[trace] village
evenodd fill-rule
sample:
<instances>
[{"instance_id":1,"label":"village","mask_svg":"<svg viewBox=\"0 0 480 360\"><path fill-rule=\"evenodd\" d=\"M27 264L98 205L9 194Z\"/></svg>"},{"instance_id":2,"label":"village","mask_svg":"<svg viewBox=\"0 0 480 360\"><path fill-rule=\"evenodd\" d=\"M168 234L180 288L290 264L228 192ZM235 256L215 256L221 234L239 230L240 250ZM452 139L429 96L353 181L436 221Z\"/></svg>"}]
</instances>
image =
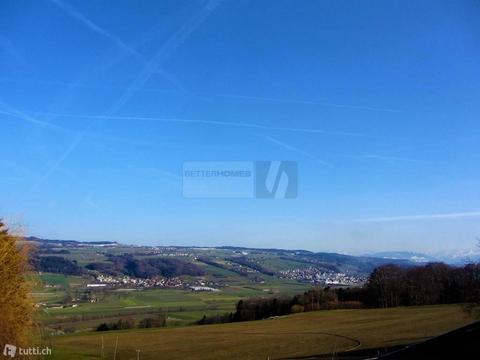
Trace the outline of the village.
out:
<instances>
[{"instance_id":1,"label":"village","mask_svg":"<svg viewBox=\"0 0 480 360\"><path fill-rule=\"evenodd\" d=\"M313 267L309 267L307 268L300 268L280 271L280 277L283 278L323 285L328 286L360 286L364 284L367 278L357 275L334 272L329 272Z\"/></svg>"},{"instance_id":2,"label":"village","mask_svg":"<svg viewBox=\"0 0 480 360\"><path fill-rule=\"evenodd\" d=\"M97 288L106 287L119 289L120 288L162 288L185 289L189 289L193 291L219 291L218 287L223 287L225 285L210 281L199 280L187 281L178 277L174 277L166 278L168 277L142 278L137 278L126 276L127 275L117 276L101 274L96 276L96 283L89 283L85 286L88 288Z\"/></svg>"}]
</instances>

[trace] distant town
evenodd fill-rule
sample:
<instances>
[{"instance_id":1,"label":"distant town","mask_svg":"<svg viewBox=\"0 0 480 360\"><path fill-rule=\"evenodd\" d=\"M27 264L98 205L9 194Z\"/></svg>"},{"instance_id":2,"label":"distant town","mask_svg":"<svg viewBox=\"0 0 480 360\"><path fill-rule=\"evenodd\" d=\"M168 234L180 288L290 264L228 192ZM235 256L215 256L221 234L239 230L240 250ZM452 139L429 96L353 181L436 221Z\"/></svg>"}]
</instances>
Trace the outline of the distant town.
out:
<instances>
[{"instance_id":1,"label":"distant town","mask_svg":"<svg viewBox=\"0 0 480 360\"><path fill-rule=\"evenodd\" d=\"M357 286L364 284L367 279L367 276L355 275L351 275L343 273L326 272L314 267L310 267L303 269L296 269L286 270L280 271L280 277L290 279L296 280L304 282L309 282L313 284L317 284L329 286L330 285Z\"/></svg>"}]
</instances>

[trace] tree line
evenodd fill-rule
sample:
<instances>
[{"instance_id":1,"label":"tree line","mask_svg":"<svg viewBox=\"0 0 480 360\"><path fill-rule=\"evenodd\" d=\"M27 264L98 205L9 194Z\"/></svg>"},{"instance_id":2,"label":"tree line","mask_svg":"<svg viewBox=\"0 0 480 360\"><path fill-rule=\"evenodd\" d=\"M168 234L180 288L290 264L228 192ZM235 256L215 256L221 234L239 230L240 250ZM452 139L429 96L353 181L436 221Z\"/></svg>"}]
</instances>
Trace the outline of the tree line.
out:
<instances>
[{"instance_id":1,"label":"tree line","mask_svg":"<svg viewBox=\"0 0 480 360\"><path fill-rule=\"evenodd\" d=\"M203 269L193 263L173 258L153 258L139 259L130 254L118 255L107 255L109 262L89 263L84 267L77 264L76 260L71 260L61 256L51 255L42 255L37 251L33 251L29 259L30 265L33 270L43 272L58 273L66 275L82 275L86 273L88 269L111 275L125 275L140 278L150 278L158 276L169 277L173 277L183 275L199 276L204 275Z\"/></svg>"},{"instance_id":2,"label":"tree line","mask_svg":"<svg viewBox=\"0 0 480 360\"><path fill-rule=\"evenodd\" d=\"M480 264L469 264L462 267L455 267L440 263L431 263L421 267L404 268L393 265L382 266L374 270L359 295L359 300L363 301L367 306L385 308L399 306L422 305L478 302L480 298Z\"/></svg>"},{"instance_id":3,"label":"tree line","mask_svg":"<svg viewBox=\"0 0 480 360\"><path fill-rule=\"evenodd\" d=\"M464 303L480 303L480 264L469 264L462 267L455 267L440 263L432 263L423 266L413 267L403 267L396 265L384 265L374 269L365 285L358 288L315 288L300 294L289 297L261 298L255 298L238 301L235 312L208 317L205 316L196 323L200 325L218 323L257 320L294 313L343 308L383 308L403 306Z\"/></svg>"},{"instance_id":4,"label":"tree line","mask_svg":"<svg viewBox=\"0 0 480 360\"><path fill-rule=\"evenodd\" d=\"M101 331L122 330L136 328L143 328L166 327L166 318L162 313L154 317L149 317L141 319L137 324L134 319L130 317L122 318L118 319L116 322L106 323L107 322L102 323L97 327L97 331Z\"/></svg>"},{"instance_id":5,"label":"tree line","mask_svg":"<svg viewBox=\"0 0 480 360\"><path fill-rule=\"evenodd\" d=\"M44 272L57 273L67 275L81 275L86 272L84 268L78 265L76 261L67 259L61 256L47 255L49 256L39 256L38 253L33 253L29 260L31 266L33 270Z\"/></svg>"},{"instance_id":6,"label":"tree line","mask_svg":"<svg viewBox=\"0 0 480 360\"><path fill-rule=\"evenodd\" d=\"M353 308L364 307L360 302L347 300L342 302L338 301L338 290L329 287L323 288L318 288L310 289L302 294L298 294L291 297L286 296L270 298L252 298L238 301L235 312L207 317L205 316L196 323L200 325L219 323L249 321L258 320L295 313L338 308Z\"/></svg>"},{"instance_id":7,"label":"tree line","mask_svg":"<svg viewBox=\"0 0 480 360\"><path fill-rule=\"evenodd\" d=\"M139 278L150 278L158 276L169 277L173 277L183 275L199 276L204 275L204 270L195 264L178 259L170 258L154 258L138 259L129 253L122 255L108 255L109 263L91 263L86 266L88 270L95 270L112 275L119 275L121 274Z\"/></svg>"},{"instance_id":8,"label":"tree line","mask_svg":"<svg viewBox=\"0 0 480 360\"><path fill-rule=\"evenodd\" d=\"M244 256L242 257L230 257L225 259L229 261L250 268L259 272L270 276L274 276L275 272L266 268L259 264L253 261L248 259Z\"/></svg>"}]
</instances>

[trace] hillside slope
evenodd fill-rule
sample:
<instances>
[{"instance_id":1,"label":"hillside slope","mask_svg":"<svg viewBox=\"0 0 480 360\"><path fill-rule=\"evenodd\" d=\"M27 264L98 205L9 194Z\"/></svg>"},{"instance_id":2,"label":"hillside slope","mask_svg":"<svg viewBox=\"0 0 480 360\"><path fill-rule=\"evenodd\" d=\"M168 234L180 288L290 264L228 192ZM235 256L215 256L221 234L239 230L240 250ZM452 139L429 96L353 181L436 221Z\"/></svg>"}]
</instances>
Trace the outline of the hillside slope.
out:
<instances>
[{"instance_id":1,"label":"hillside slope","mask_svg":"<svg viewBox=\"0 0 480 360\"><path fill-rule=\"evenodd\" d=\"M54 359L89 359L99 357L101 350L101 339L103 335L105 347L105 358L112 358L115 341L118 335L118 357L122 359L134 359L138 348L141 352L141 359L234 359L273 359L330 353L364 348L383 347L410 343L434 336L465 324L471 321L458 305L384 309L319 311L266 320L251 322L166 329L121 331L98 334L65 336L53 339Z\"/></svg>"}]
</instances>

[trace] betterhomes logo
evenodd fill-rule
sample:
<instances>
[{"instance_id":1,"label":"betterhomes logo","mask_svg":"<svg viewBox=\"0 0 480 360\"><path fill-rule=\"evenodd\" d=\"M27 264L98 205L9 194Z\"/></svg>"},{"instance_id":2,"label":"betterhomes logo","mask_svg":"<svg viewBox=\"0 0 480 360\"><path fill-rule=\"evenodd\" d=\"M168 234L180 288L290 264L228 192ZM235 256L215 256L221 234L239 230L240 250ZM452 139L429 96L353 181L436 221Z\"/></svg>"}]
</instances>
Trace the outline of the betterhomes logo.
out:
<instances>
[{"instance_id":1,"label":"betterhomes logo","mask_svg":"<svg viewBox=\"0 0 480 360\"><path fill-rule=\"evenodd\" d=\"M298 170L296 161L208 161L204 162L190 161L183 164L183 195L187 198L246 198L269 199L297 199Z\"/></svg>"},{"instance_id":2,"label":"betterhomes logo","mask_svg":"<svg viewBox=\"0 0 480 360\"><path fill-rule=\"evenodd\" d=\"M3 352L3 356L13 358L17 356L47 356L52 354L51 348L47 347L39 348L41 347L30 347L26 348L18 347L14 345L10 344L5 344Z\"/></svg>"}]
</instances>

